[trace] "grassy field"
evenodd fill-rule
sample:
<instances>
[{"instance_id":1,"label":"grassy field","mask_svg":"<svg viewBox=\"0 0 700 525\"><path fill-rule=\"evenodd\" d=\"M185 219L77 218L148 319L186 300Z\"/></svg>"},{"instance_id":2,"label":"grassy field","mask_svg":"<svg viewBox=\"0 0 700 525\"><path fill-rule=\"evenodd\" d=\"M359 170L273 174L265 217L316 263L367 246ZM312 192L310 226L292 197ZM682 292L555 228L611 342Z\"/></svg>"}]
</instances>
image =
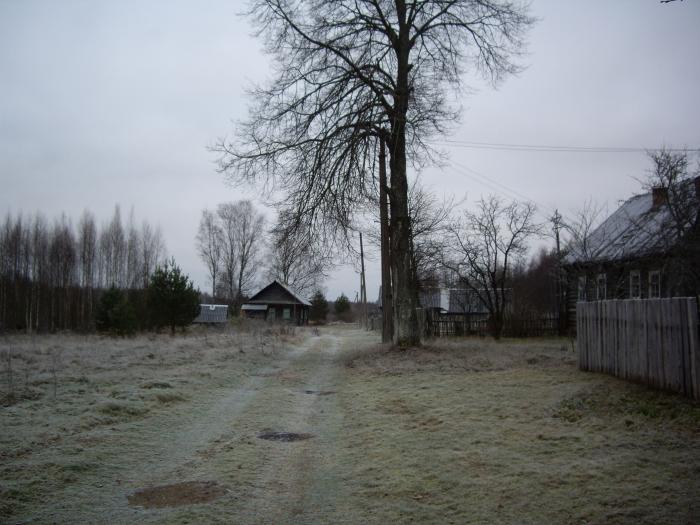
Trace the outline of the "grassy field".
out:
<instances>
[{"instance_id":1,"label":"grassy field","mask_svg":"<svg viewBox=\"0 0 700 525\"><path fill-rule=\"evenodd\" d=\"M485 339L448 339L431 342L421 349L393 350L377 344L377 335L342 326L280 334L258 326L233 328L222 332L195 331L184 337L156 336L119 339L66 335L39 337L16 336L3 339L0 372L0 522L65 523L586 523L700 523L700 405L674 395L656 392L609 377L577 371L573 348L564 340L492 341ZM261 432L297 432L309 439L293 442L259 440Z\"/></svg>"},{"instance_id":2,"label":"grassy field","mask_svg":"<svg viewBox=\"0 0 700 525\"><path fill-rule=\"evenodd\" d=\"M344 463L355 466L346 481L352 485L353 506L363 510L363 517L372 522L503 523L700 523L700 406L675 396L658 393L605 376L579 372L575 366L575 357L564 341L518 341L454 340L407 351L365 349L349 359L343 405L348 417L341 450L348 451Z\"/></svg>"}]
</instances>

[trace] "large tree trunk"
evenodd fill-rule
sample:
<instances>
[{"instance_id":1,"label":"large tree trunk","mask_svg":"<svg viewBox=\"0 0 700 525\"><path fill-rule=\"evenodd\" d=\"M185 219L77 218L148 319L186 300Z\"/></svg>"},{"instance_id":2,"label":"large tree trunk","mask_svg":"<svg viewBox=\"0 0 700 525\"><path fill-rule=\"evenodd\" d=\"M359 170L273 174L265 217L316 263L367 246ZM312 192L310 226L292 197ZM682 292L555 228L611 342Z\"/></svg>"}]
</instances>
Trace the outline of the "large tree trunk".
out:
<instances>
[{"instance_id":1,"label":"large tree trunk","mask_svg":"<svg viewBox=\"0 0 700 525\"><path fill-rule=\"evenodd\" d=\"M416 296L412 277L410 241L411 232L408 205L408 194L405 127L409 100L409 48L408 33L409 29L406 25L405 2L397 1L397 14L400 22L399 41L397 52L397 66L396 91L390 145L391 193L391 214L390 223L391 227L392 289L394 300L394 343L402 347L420 345L420 339L416 311Z\"/></svg>"},{"instance_id":2,"label":"large tree trunk","mask_svg":"<svg viewBox=\"0 0 700 525\"><path fill-rule=\"evenodd\" d=\"M502 312L493 312L489 321L490 329L491 334L494 339L500 340L503 331L504 321L504 317Z\"/></svg>"},{"instance_id":3,"label":"large tree trunk","mask_svg":"<svg viewBox=\"0 0 700 525\"><path fill-rule=\"evenodd\" d=\"M379 162L380 208L381 261L382 305L382 343L392 342L394 331L392 302L393 300L391 274L391 256L389 215L387 193L386 155L384 137L380 140Z\"/></svg>"}]
</instances>

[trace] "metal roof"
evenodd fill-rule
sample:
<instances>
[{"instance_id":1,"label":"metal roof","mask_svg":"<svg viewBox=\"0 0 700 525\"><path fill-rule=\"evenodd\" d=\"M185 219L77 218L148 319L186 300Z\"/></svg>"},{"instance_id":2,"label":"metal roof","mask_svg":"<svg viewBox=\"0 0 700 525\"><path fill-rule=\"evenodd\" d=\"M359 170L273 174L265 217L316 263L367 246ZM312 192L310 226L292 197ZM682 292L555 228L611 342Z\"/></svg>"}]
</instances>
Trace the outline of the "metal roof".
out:
<instances>
[{"instance_id":1,"label":"metal roof","mask_svg":"<svg viewBox=\"0 0 700 525\"><path fill-rule=\"evenodd\" d=\"M443 313L461 314L466 313L488 313L488 309L475 290L467 288L441 288L427 288L419 290L419 303L424 308L434 308L438 309ZM512 289L505 289L506 302L512 301Z\"/></svg>"},{"instance_id":2,"label":"metal roof","mask_svg":"<svg viewBox=\"0 0 700 525\"><path fill-rule=\"evenodd\" d=\"M645 256L662 254L678 243L679 239L668 205L653 206L653 196L651 192L632 197L626 201L582 242L572 246L571 251L565 258L565 263L571 264L631 259ZM697 199L692 203L697 207ZM689 184L692 180L683 182Z\"/></svg>"},{"instance_id":3,"label":"metal roof","mask_svg":"<svg viewBox=\"0 0 700 525\"><path fill-rule=\"evenodd\" d=\"M446 288L424 288L419 290L419 303L424 308L436 308L446 312L450 310L450 290Z\"/></svg>"},{"instance_id":4,"label":"metal roof","mask_svg":"<svg viewBox=\"0 0 700 525\"><path fill-rule=\"evenodd\" d=\"M224 323L227 321L228 305L220 305L200 304L200 311L198 316L193 321L193 323Z\"/></svg>"}]
</instances>

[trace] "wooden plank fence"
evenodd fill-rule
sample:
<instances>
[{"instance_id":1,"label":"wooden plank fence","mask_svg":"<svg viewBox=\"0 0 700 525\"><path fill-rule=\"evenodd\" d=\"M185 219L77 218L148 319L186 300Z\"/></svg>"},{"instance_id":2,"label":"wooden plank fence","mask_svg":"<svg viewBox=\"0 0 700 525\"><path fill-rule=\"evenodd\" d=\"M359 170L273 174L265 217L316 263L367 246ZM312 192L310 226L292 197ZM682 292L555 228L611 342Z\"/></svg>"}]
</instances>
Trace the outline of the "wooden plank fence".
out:
<instances>
[{"instance_id":1,"label":"wooden plank fence","mask_svg":"<svg viewBox=\"0 0 700 525\"><path fill-rule=\"evenodd\" d=\"M434 337L449 336L490 336L490 326L488 318L471 318L467 316L441 316L426 320L426 335ZM527 318L517 318L507 317L504 322L502 336L507 337L539 337L556 336L559 332L559 319L556 315Z\"/></svg>"},{"instance_id":2,"label":"wooden plank fence","mask_svg":"<svg viewBox=\"0 0 700 525\"><path fill-rule=\"evenodd\" d=\"M698 334L698 307L696 298L666 298L578 302L576 314L579 368L583 370L603 372L625 379L642 382L656 388L678 392L691 397L700 398L700 348Z\"/></svg>"}]
</instances>

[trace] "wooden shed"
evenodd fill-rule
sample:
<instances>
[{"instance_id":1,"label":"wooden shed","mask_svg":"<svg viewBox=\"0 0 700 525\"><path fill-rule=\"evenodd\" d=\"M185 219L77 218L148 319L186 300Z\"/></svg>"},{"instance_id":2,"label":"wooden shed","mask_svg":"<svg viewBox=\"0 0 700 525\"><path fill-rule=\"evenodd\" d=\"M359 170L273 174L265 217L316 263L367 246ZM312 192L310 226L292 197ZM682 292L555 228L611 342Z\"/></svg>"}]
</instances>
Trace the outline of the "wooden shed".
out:
<instances>
[{"instance_id":1,"label":"wooden shed","mask_svg":"<svg viewBox=\"0 0 700 525\"><path fill-rule=\"evenodd\" d=\"M263 319L268 321L281 322L305 326L308 322L310 303L298 293L285 284L275 280L254 294L241 308L242 315L249 318Z\"/></svg>"},{"instance_id":2,"label":"wooden shed","mask_svg":"<svg viewBox=\"0 0 700 525\"><path fill-rule=\"evenodd\" d=\"M227 322L228 312L228 305L204 304L200 304L200 311L198 316L193 321L193 323L204 324L224 324Z\"/></svg>"}]
</instances>

